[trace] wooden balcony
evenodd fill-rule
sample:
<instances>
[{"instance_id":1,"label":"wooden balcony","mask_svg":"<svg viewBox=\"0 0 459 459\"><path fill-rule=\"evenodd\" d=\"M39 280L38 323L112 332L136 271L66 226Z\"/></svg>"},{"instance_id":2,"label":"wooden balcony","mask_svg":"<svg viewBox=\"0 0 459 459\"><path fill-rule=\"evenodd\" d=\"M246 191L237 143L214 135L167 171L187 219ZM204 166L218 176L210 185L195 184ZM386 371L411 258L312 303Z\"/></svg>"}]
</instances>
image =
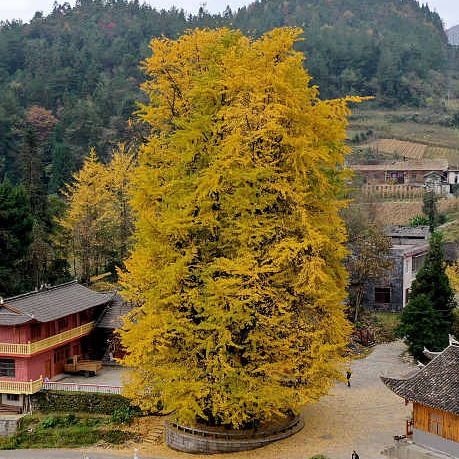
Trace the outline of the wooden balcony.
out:
<instances>
[{"instance_id":1,"label":"wooden balcony","mask_svg":"<svg viewBox=\"0 0 459 459\"><path fill-rule=\"evenodd\" d=\"M29 356L47 349L64 343L70 340L75 339L90 333L94 326L94 321L75 328L71 329L36 342L24 344L4 343L0 343L0 354L4 354L22 356Z\"/></svg>"},{"instance_id":2,"label":"wooden balcony","mask_svg":"<svg viewBox=\"0 0 459 459\"><path fill-rule=\"evenodd\" d=\"M43 380L41 377L39 380L27 382L23 381L3 381L5 380L0 381L0 393L13 394L32 394L38 392L42 388L43 384Z\"/></svg>"}]
</instances>

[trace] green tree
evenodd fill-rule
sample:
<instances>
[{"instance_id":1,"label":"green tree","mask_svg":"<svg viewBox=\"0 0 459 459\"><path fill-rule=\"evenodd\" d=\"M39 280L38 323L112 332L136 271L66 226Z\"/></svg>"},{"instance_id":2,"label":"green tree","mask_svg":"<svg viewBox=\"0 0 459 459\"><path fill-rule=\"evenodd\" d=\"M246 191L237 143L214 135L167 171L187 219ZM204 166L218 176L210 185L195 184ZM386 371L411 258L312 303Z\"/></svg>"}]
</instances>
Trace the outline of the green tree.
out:
<instances>
[{"instance_id":1,"label":"green tree","mask_svg":"<svg viewBox=\"0 0 459 459\"><path fill-rule=\"evenodd\" d=\"M409 301L402 313L400 319L400 324L397 330L397 334L404 339L408 346L410 352L417 360L425 360L422 353L424 345L433 351L442 351L448 344L448 335L451 331L454 318L453 314L456 304L453 291L448 278L444 258L441 234L434 232L431 237L429 250L426 256L424 265L419 271L413 283Z\"/></svg>"},{"instance_id":2,"label":"green tree","mask_svg":"<svg viewBox=\"0 0 459 459\"><path fill-rule=\"evenodd\" d=\"M0 187L0 296L7 296L17 293L21 288L21 282L20 261L26 256L28 248L32 240L32 230L34 221L29 209L29 202L28 197L25 191L22 187L14 187L7 183L2 183Z\"/></svg>"},{"instance_id":3,"label":"green tree","mask_svg":"<svg viewBox=\"0 0 459 459\"><path fill-rule=\"evenodd\" d=\"M424 215L427 217L429 226L431 232L433 232L438 223L437 196L433 191L428 191L424 193L423 200L423 206L422 210Z\"/></svg>"}]
</instances>

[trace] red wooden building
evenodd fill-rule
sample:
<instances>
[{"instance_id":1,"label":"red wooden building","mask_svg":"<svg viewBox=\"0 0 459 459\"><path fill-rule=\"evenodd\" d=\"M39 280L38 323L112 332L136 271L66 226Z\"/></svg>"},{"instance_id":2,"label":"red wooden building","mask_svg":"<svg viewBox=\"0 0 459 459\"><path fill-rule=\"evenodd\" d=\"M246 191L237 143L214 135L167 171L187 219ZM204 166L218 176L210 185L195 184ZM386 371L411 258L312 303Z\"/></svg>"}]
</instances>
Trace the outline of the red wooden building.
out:
<instances>
[{"instance_id":1,"label":"red wooden building","mask_svg":"<svg viewBox=\"0 0 459 459\"><path fill-rule=\"evenodd\" d=\"M62 372L65 360L75 355L85 354L85 339L93 330L95 321L114 297L112 293L97 293L81 285L74 281L51 288L32 292L14 297L0 300L0 391L2 404L23 407L27 400L26 396L40 390L45 379L50 379Z\"/></svg>"}]
</instances>

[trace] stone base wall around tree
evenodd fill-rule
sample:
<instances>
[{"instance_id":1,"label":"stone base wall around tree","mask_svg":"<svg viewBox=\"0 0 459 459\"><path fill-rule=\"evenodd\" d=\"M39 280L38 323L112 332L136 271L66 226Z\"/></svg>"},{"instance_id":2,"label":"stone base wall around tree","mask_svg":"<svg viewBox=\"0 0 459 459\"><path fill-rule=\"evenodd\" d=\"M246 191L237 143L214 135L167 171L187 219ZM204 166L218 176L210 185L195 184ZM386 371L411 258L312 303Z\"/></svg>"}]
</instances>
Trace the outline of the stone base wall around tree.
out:
<instances>
[{"instance_id":1,"label":"stone base wall around tree","mask_svg":"<svg viewBox=\"0 0 459 459\"><path fill-rule=\"evenodd\" d=\"M166 444L173 449L184 452L205 454L226 453L251 450L262 447L268 444L288 437L300 431L304 426L304 421L301 417L297 417L285 430L280 429L276 432L267 433L265 437L261 431L253 438L234 438L230 433L227 438L223 438L225 434L217 434L221 438L216 438L215 432L198 430L190 429L182 430L181 426L176 426L170 422L166 422L165 427L165 434ZM193 431L197 433L189 433Z\"/></svg>"}]
</instances>

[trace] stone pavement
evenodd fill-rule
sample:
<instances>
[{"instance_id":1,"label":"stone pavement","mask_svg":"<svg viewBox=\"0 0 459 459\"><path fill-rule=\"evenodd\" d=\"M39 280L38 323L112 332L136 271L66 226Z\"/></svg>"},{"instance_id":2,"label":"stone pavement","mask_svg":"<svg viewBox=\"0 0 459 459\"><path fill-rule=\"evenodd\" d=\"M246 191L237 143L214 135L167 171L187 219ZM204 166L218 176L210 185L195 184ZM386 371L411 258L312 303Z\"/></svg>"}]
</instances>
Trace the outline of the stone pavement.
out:
<instances>
[{"instance_id":1,"label":"stone pavement","mask_svg":"<svg viewBox=\"0 0 459 459\"><path fill-rule=\"evenodd\" d=\"M382 459L381 451L393 442L393 435L404 434L405 420L411 413L411 406L405 406L404 402L383 385L379 377L383 375L400 376L412 371L414 367L400 359L400 355L406 350L402 342L397 341L389 344L378 345L367 358L352 361L351 367L353 372L350 389L343 383L338 383L328 396L322 398L319 402L308 404L303 410L306 426L301 432L289 438L272 444L260 449L246 452L221 455L212 455L212 459L307 459L316 454L323 454L331 459L350 459L353 448L357 451L361 459ZM174 459L189 459L190 455L174 451L163 444L158 446L152 445L139 446L140 452L147 456Z\"/></svg>"},{"instance_id":2,"label":"stone pavement","mask_svg":"<svg viewBox=\"0 0 459 459\"><path fill-rule=\"evenodd\" d=\"M378 345L368 357L353 361L351 365L352 370L351 389L343 383L338 383L327 396L322 398L319 402L309 404L302 410L306 425L302 431L292 437L272 444L260 449L241 453L218 455L212 455L212 459L308 459L315 454L323 454L331 459L350 459L353 448L357 451L361 459L384 459L380 452L393 442L392 436L404 433L405 419L411 414L411 406L405 407L404 401L387 389L378 378L382 375L401 376L413 370L413 366L403 361L399 356L406 350L402 342L398 341L388 344ZM0 451L0 459L83 459L82 452L73 450L17 450L13 451ZM144 444L139 446L141 459L157 458L178 459L209 458L209 456L194 456L172 450L163 444L159 445ZM133 446L128 449L109 451L95 448L86 450L89 459L120 459L120 455L129 458L133 458Z\"/></svg>"},{"instance_id":3,"label":"stone pavement","mask_svg":"<svg viewBox=\"0 0 459 459\"><path fill-rule=\"evenodd\" d=\"M91 384L109 385L116 386L121 386L122 384L121 376L126 370L123 368L115 366L108 366L104 365L102 368L95 376L86 378L86 377L78 375L67 374L58 382L68 383Z\"/></svg>"}]
</instances>

